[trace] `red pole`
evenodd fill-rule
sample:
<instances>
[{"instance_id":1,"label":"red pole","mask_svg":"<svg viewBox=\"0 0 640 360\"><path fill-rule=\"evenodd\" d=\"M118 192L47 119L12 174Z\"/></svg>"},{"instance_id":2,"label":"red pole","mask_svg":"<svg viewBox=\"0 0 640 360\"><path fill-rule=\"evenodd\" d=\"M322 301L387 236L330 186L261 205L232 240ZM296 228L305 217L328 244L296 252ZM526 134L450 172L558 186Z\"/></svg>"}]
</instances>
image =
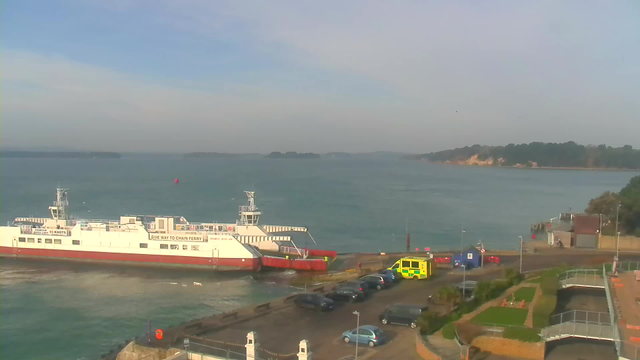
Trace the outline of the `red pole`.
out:
<instances>
[{"instance_id":1,"label":"red pole","mask_svg":"<svg viewBox=\"0 0 640 360\"><path fill-rule=\"evenodd\" d=\"M410 235L411 234L407 233L407 252L410 252Z\"/></svg>"},{"instance_id":2,"label":"red pole","mask_svg":"<svg viewBox=\"0 0 640 360\"><path fill-rule=\"evenodd\" d=\"M411 252L410 251L410 240L409 225L408 219L406 219L406 224L407 242L407 253Z\"/></svg>"}]
</instances>

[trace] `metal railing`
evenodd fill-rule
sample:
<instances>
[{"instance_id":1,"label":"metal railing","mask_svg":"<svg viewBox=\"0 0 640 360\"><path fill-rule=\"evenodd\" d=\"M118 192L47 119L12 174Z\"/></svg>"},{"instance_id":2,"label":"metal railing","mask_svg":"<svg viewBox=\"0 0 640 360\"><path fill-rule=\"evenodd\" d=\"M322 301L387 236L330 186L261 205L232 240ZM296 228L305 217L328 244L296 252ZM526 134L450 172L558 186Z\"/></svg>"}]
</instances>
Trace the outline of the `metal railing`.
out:
<instances>
[{"instance_id":1,"label":"metal railing","mask_svg":"<svg viewBox=\"0 0 640 360\"><path fill-rule=\"evenodd\" d=\"M604 340L610 340L616 342L618 340L616 323L611 321L609 313L573 310L551 316L551 326L542 329L542 336L546 341L559 339L569 337L577 337Z\"/></svg>"},{"instance_id":2,"label":"metal railing","mask_svg":"<svg viewBox=\"0 0 640 360\"><path fill-rule=\"evenodd\" d=\"M580 268L576 269L572 269L564 272L558 275L558 279L562 287L565 288L571 286L576 286L595 287L600 288L604 286L603 279L603 270L599 269L587 268Z\"/></svg>"},{"instance_id":3,"label":"metal railing","mask_svg":"<svg viewBox=\"0 0 640 360\"><path fill-rule=\"evenodd\" d=\"M246 360L246 354L236 352L228 349L220 348L209 345L198 343L190 342L187 349L188 355L188 360L197 360L201 359L203 355L209 355L231 360Z\"/></svg>"},{"instance_id":4,"label":"metal railing","mask_svg":"<svg viewBox=\"0 0 640 360\"><path fill-rule=\"evenodd\" d=\"M629 271L640 270L640 261L623 261L618 264L618 270L621 271Z\"/></svg>"},{"instance_id":5,"label":"metal railing","mask_svg":"<svg viewBox=\"0 0 640 360\"><path fill-rule=\"evenodd\" d=\"M612 294L610 289L610 285L607 274L607 265L603 263L603 273L604 287L606 295L607 303L610 319L610 323L614 325L614 331L616 352L620 355L620 339L619 330L617 324L617 318L615 308L614 309Z\"/></svg>"}]
</instances>

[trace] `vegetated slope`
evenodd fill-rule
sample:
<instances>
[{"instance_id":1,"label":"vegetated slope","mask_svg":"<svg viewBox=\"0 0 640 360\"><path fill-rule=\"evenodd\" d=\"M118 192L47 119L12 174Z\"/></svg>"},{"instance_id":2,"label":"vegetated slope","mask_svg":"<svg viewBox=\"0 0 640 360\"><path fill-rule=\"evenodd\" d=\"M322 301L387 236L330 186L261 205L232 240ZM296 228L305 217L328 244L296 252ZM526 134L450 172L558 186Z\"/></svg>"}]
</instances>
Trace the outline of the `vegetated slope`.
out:
<instances>
[{"instance_id":1,"label":"vegetated slope","mask_svg":"<svg viewBox=\"0 0 640 360\"><path fill-rule=\"evenodd\" d=\"M640 169L640 150L633 149L631 145L616 148L604 145L579 145L572 141L564 143L551 143L533 142L529 144L510 144L506 146L485 146L479 145L418 155L405 156L404 159L417 160L428 160L434 162L491 166L544 167L595 168Z\"/></svg>"}]
</instances>

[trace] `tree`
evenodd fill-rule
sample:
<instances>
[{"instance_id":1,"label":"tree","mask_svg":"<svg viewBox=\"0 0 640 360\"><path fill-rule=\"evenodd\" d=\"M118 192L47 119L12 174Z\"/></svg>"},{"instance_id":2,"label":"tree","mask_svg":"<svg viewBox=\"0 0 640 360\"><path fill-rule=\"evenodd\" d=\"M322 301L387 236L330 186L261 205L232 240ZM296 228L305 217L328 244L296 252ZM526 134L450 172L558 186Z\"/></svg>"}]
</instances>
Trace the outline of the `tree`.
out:
<instances>
[{"instance_id":1,"label":"tree","mask_svg":"<svg viewBox=\"0 0 640 360\"><path fill-rule=\"evenodd\" d=\"M449 311L459 302L461 298L461 294L456 287L452 286L443 286L440 290L438 295L439 299L447 303L449 307Z\"/></svg>"},{"instance_id":2,"label":"tree","mask_svg":"<svg viewBox=\"0 0 640 360\"><path fill-rule=\"evenodd\" d=\"M620 203L619 218L620 227L619 231L629 234L640 233L640 176L635 176L629 182L619 193L606 192L596 198L590 200L587 208L584 212L592 214L601 214L613 221L616 215L616 208Z\"/></svg>"},{"instance_id":3,"label":"tree","mask_svg":"<svg viewBox=\"0 0 640 360\"><path fill-rule=\"evenodd\" d=\"M614 192L606 191L598 197L590 200L588 206L584 211L588 214L601 214L607 218L615 218L616 211L616 207L620 201L620 195Z\"/></svg>"}]
</instances>

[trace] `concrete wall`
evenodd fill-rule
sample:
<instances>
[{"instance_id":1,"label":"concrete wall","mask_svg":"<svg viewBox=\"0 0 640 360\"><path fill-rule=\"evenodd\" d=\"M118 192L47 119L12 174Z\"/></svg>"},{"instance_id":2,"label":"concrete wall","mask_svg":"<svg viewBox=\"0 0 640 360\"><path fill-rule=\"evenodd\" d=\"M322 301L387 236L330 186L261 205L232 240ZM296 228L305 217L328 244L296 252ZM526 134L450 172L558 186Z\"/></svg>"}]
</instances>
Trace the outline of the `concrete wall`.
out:
<instances>
[{"instance_id":1,"label":"concrete wall","mask_svg":"<svg viewBox=\"0 0 640 360\"><path fill-rule=\"evenodd\" d=\"M423 337L421 335L419 330L415 332L416 342L416 350L418 354L422 359L429 360L442 360L442 357L438 355L435 351L431 349L428 343L424 341Z\"/></svg>"},{"instance_id":2,"label":"concrete wall","mask_svg":"<svg viewBox=\"0 0 640 360\"><path fill-rule=\"evenodd\" d=\"M543 360L545 357L545 342L529 343L516 340L484 336L479 336L474 339L471 345L485 351L493 353L491 354L535 360Z\"/></svg>"},{"instance_id":3,"label":"concrete wall","mask_svg":"<svg viewBox=\"0 0 640 360\"><path fill-rule=\"evenodd\" d=\"M552 233L553 233L553 240L554 242L561 241L564 246L568 247L572 246L572 232L554 230Z\"/></svg>"},{"instance_id":4,"label":"concrete wall","mask_svg":"<svg viewBox=\"0 0 640 360\"><path fill-rule=\"evenodd\" d=\"M151 348L143 346L138 345L132 340L117 356L117 360L164 360L182 352L181 350L173 348L167 350L165 349ZM181 359L180 357L175 359Z\"/></svg>"},{"instance_id":5,"label":"concrete wall","mask_svg":"<svg viewBox=\"0 0 640 360\"><path fill-rule=\"evenodd\" d=\"M640 251L640 237L630 236L620 236L619 241L619 246L620 250L633 250ZM599 247L601 249L612 250L616 250L616 236L600 236Z\"/></svg>"}]
</instances>

